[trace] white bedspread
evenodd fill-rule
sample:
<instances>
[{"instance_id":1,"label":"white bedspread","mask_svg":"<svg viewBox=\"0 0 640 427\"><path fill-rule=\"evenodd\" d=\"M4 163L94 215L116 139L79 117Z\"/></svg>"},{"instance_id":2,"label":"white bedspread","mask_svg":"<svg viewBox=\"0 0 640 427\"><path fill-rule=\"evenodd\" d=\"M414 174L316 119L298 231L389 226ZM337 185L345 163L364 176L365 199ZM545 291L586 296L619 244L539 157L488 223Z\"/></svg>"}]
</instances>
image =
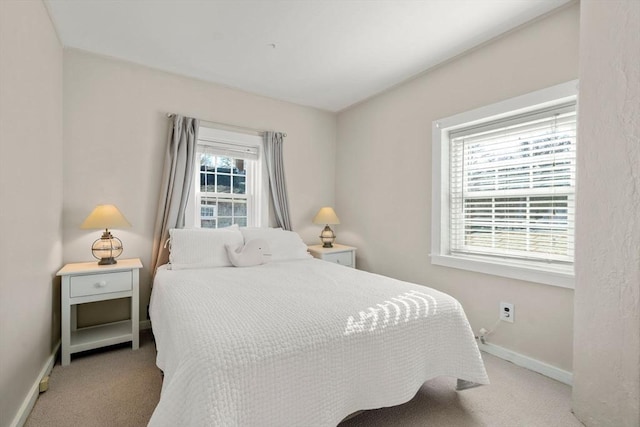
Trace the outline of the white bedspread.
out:
<instances>
[{"instance_id":1,"label":"white bedspread","mask_svg":"<svg viewBox=\"0 0 640 427\"><path fill-rule=\"evenodd\" d=\"M454 298L432 289L313 259L298 261L276 262L256 267L189 270L159 270L156 276L151 299L150 314L157 346L157 366L165 372L161 397L149 426L335 426L346 416L356 411L395 405L410 400L426 380L443 375L483 384L488 380L473 334L461 306Z\"/></svg>"}]
</instances>

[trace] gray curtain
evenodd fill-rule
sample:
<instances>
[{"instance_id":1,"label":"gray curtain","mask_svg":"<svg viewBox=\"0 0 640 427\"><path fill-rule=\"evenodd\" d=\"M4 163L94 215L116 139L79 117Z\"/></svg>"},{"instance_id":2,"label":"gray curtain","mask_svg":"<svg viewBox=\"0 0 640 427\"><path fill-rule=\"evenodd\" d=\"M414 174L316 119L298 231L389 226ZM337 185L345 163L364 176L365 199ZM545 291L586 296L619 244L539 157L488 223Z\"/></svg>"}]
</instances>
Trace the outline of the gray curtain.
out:
<instances>
[{"instance_id":1,"label":"gray curtain","mask_svg":"<svg viewBox=\"0 0 640 427\"><path fill-rule=\"evenodd\" d=\"M287 230L291 230L290 218L283 160L283 133L267 131L264 136L264 144L265 158L269 177L271 198L272 198L277 226Z\"/></svg>"},{"instance_id":2,"label":"gray curtain","mask_svg":"<svg viewBox=\"0 0 640 427\"><path fill-rule=\"evenodd\" d=\"M154 275L158 267L168 262L169 252L165 245L169 235L169 228L183 228L185 223L185 212L193 179L194 173L197 137L200 122L196 119L175 115L169 119L168 139L161 185L161 189L154 232L154 237L152 259L152 271Z\"/></svg>"}]
</instances>

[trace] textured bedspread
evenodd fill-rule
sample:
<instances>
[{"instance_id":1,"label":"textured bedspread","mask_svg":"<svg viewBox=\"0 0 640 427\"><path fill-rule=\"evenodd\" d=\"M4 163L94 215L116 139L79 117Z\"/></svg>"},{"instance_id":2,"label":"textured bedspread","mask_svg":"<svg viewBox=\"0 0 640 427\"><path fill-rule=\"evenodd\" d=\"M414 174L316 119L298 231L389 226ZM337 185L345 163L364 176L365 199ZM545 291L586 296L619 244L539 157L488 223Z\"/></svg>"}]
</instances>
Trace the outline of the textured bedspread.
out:
<instances>
[{"instance_id":1,"label":"textured bedspread","mask_svg":"<svg viewBox=\"0 0 640 427\"><path fill-rule=\"evenodd\" d=\"M313 259L298 261L276 262L256 267L189 270L160 270L155 277L150 312L157 348L157 366L165 372L161 398L150 422L150 426L335 426L346 416L359 410L396 405L410 400L426 380L443 375L483 384L488 380L473 334L460 304L450 296L429 288Z\"/></svg>"}]
</instances>

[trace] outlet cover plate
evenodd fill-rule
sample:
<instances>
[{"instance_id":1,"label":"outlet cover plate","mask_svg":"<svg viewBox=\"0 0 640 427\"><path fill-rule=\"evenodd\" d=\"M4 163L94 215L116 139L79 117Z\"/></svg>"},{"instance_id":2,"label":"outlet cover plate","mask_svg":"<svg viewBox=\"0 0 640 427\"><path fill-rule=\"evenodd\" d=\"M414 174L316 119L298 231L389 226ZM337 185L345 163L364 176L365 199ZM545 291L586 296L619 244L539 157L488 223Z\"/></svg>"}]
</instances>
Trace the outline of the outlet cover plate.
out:
<instances>
[{"instance_id":1,"label":"outlet cover plate","mask_svg":"<svg viewBox=\"0 0 640 427\"><path fill-rule=\"evenodd\" d=\"M506 302L500 302L500 320L512 323L514 322L515 315L514 306L513 304Z\"/></svg>"}]
</instances>

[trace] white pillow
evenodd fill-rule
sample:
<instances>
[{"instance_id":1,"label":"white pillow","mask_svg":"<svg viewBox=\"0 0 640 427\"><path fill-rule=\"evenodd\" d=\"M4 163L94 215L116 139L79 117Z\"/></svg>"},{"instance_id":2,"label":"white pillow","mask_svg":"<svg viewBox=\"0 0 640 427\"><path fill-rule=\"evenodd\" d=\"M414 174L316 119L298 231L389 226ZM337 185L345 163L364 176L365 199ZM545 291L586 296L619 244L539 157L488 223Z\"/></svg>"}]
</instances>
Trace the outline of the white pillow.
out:
<instances>
[{"instance_id":1,"label":"white pillow","mask_svg":"<svg viewBox=\"0 0 640 427\"><path fill-rule=\"evenodd\" d=\"M170 254L169 259L172 269L176 270L185 269L207 268L232 266L231 262L226 252L225 245L236 247L243 245L243 238L237 225L229 227L218 229L195 228L189 229L170 229Z\"/></svg>"},{"instance_id":2,"label":"white pillow","mask_svg":"<svg viewBox=\"0 0 640 427\"><path fill-rule=\"evenodd\" d=\"M261 239L266 241L269 246L271 253L271 261L281 261L303 259L311 258L311 256L307 251L307 246L302 240L298 234L292 231L287 231L280 228L239 228L242 234L245 242L255 239Z\"/></svg>"}]
</instances>

